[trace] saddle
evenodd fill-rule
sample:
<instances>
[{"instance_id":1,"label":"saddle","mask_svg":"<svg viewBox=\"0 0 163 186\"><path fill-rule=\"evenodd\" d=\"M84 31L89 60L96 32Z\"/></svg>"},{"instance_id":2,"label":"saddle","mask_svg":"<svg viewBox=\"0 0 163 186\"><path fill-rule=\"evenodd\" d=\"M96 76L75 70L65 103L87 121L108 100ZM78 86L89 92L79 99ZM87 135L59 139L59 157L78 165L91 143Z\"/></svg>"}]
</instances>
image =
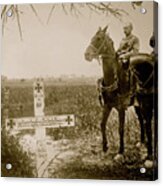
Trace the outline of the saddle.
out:
<instances>
[{"instance_id":1,"label":"saddle","mask_svg":"<svg viewBox=\"0 0 163 186\"><path fill-rule=\"evenodd\" d=\"M152 53L150 54L144 53L140 53L136 55L130 57L130 65L132 66L143 63L144 62L151 64L153 67L154 65L154 64L156 60L155 61L156 56Z\"/></svg>"},{"instance_id":2,"label":"saddle","mask_svg":"<svg viewBox=\"0 0 163 186\"><path fill-rule=\"evenodd\" d=\"M131 103L132 105L135 101L135 98L136 94L141 92L145 93L149 92L148 90L144 90L139 84L138 81L139 81L135 75L134 67L138 64L140 64L144 62L148 63L153 66L154 66L154 61L155 61L153 56L154 55L141 53L142 54L140 54L130 57L130 59L125 59L121 61L119 61L118 66L117 81L116 81L109 87L105 87L103 78L98 79L97 82L97 89L99 93L99 100L101 105L103 106L104 104L103 92L106 92L111 93L116 90L120 97L122 96L123 97L127 96L131 97Z\"/></svg>"}]
</instances>

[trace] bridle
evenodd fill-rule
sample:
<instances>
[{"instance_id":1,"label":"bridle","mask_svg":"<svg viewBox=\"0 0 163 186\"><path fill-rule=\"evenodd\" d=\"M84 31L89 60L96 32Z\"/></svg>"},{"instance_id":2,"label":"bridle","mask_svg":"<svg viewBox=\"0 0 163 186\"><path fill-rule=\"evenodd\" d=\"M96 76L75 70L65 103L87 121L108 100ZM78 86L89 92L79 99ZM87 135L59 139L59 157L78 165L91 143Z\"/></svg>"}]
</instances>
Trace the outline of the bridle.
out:
<instances>
[{"instance_id":1,"label":"bridle","mask_svg":"<svg viewBox=\"0 0 163 186\"><path fill-rule=\"evenodd\" d=\"M100 48L96 48L91 42L90 47L92 47L94 51L95 51L94 56L99 56L100 54L101 49L104 47L106 41L105 37L104 40L100 46L98 47Z\"/></svg>"},{"instance_id":2,"label":"bridle","mask_svg":"<svg viewBox=\"0 0 163 186\"><path fill-rule=\"evenodd\" d=\"M114 82L110 85L108 86L103 85L102 81L99 82L98 86L98 90L101 92L107 92L109 93L115 91L117 88L118 90L118 82L117 73L114 78ZM95 56L99 63L100 65L100 61L99 57L101 49L103 48L106 42L106 38L104 36L104 40L99 47L100 48L96 48L91 42L90 47L94 48L93 49L93 51L95 51L93 54L93 56ZM110 55L104 54L100 55L104 57L106 57Z\"/></svg>"}]
</instances>

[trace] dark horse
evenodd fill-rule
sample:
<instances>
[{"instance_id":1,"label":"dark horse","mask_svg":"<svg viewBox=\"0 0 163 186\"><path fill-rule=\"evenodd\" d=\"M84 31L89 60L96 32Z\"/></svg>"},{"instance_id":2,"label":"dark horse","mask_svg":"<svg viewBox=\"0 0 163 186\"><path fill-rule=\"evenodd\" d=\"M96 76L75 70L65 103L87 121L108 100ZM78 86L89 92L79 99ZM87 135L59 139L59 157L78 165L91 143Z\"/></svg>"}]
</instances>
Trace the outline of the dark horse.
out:
<instances>
[{"instance_id":1,"label":"dark horse","mask_svg":"<svg viewBox=\"0 0 163 186\"><path fill-rule=\"evenodd\" d=\"M103 150L105 153L108 149L107 139L105 131L106 131L106 123L109 115L113 107L116 108L119 114L119 127L120 143L119 154L114 158L117 160L123 157L124 149L124 133L125 111L128 107L134 105L135 96L139 105L134 107L140 123L141 134L140 138L141 140L141 144L145 144L145 132L147 137L147 146L148 154L145 162L146 166L153 166L152 126L153 109L155 117L157 115L156 110L157 110L155 102L154 89L155 89L154 84L155 79L154 78L155 63L151 55L145 54L139 54L130 58L130 62L127 64L120 63L117 57L112 40L106 32L107 30L107 26L103 29L100 28L92 39L90 44L87 48L85 52L85 58L87 61L91 61L100 57L102 62L103 76L102 80L99 80L99 86L101 90L101 94L104 101L103 110L103 116L101 124L101 128L103 143ZM156 146L157 142L155 142L154 144L156 152ZM157 140L157 128L155 134Z\"/></svg>"}]
</instances>

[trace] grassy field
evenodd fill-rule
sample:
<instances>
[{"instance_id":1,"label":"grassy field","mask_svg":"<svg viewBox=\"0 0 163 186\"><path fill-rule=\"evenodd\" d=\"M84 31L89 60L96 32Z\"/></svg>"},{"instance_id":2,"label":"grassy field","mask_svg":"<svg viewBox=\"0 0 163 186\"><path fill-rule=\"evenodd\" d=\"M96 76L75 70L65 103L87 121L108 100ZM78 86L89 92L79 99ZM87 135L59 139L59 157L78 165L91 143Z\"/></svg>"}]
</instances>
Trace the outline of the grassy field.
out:
<instances>
[{"instance_id":1,"label":"grassy field","mask_svg":"<svg viewBox=\"0 0 163 186\"><path fill-rule=\"evenodd\" d=\"M118 122L118 116L117 111L113 109L109 118L107 125L107 136L109 144L109 148L108 157L104 156L102 159L100 155L102 152L102 145L100 125L102 110L98 101L98 95L96 90L96 86L92 84L88 85L81 84L79 85L63 85L47 84L45 87L45 115L66 114L74 114L76 117L76 125L74 128L66 129L47 130L47 134L53 137L54 140L65 139L73 140L74 145L78 150L82 156L86 158L87 163L83 163L82 158L74 158L74 162L64 167L60 173L63 173L58 177L75 178L86 178L109 179L141 179L150 180L152 175L152 169L145 175L140 175L139 164L141 164L139 151L134 147L139 140L140 130L138 121L132 108L126 113L125 130L125 164L121 165L114 165L112 161L113 157L117 152L119 147ZM9 86L10 93L9 96L9 117L17 117L32 116L34 115L33 106L33 88L31 84L24 86L23 84L20 86ZM2 104L5 105L4 99L4 95L2 90ZM94 159L93 163L89 164L88 158ZM54 174L52 177L56 177Z\"/></svg>"}]
</instances>

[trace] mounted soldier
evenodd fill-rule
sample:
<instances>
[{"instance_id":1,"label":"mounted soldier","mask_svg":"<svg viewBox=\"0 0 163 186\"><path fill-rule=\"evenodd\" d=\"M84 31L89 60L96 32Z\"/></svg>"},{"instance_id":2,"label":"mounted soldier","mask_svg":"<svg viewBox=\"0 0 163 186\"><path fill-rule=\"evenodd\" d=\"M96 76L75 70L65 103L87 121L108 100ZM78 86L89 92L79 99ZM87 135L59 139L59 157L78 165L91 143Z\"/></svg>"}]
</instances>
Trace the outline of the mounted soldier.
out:
<instances>
[{"instance_id":1,"label":"mounted soldier","mask_svg":"<svg viewBox=\"0 0 163 186\"><path fill-rule=\"evenodd\" d=\"M123 28L124 30L125 38L123 38L121 42L118 51L117 49L117 54L120 60L125 62L129 60L130 57L139 53L139 48L140 48L139 44L139 40L136 36L132 34L133 28L133 27L132 23L126 23Z\"/></svg>"},{"instance_id":2,"label":"mounted soldier","mask_svg":"<svg viewBox=\"0 0 163 186\"><path fill-rule=\"evenodd\" d=\"M138 37L132 34L133 28L133 27L132 23L126 23L123 28L125 36L120 43L120 45L116 53L117 54L117 58L119 65L119 76L119 91L123 94L128 94L129 92L132 94L134 93L136 88L135 81L133 78L133 75L130 73L132 73L130 69L130 58L139 54L139 50L140 46ZM122 89L122 85L126 87L126 89L120 90Z\"/></svg>"},{"instance_id":3,"label":"mounted soldier","mask_svg":"<svg viewBox=\"0 0 163 186\"><path fill-rule=\"evenodd\" d=\"M124 138L125 110L132 105L136 107L134 107L140 123L140 136L141 144L147 144L147 156L143 166L147 167L152 168L154 163L153 158L152 126L152 122L154 97L154 93L153 89L155 77L154 70L154 64L152 59L151 54L147 54L139 53L139 41L137 37L132 34L133 26L130 24L126 26L125 25L124 30L126 37L123 39L117 52L115 50L113 41L107 33L107 26L102 29L100 28L92 38L90 43L86 49L85 54L85 59L90 62L99 57L101 57L101 61L103 73L103 78L98 80L98 88L100 96L103 101L103 114L102 119L100 124L102 137L103 150L105 153L108 149L108 144L106 134L106 128L107 120L113 108L114 108L118 111L119 123L119 151L114 160L123 159L124 149ZM136 86L132 86L130 77L134 77ZM135 95L138 102L137 107L132 100ZM129 63L119 62L119 60L123 59ZM146 133L147 141L145 138L145 132ZM127 69L126 64L129 64ZM117 58L116 52L119 57Z\"/></svg>"}]
</instances>

